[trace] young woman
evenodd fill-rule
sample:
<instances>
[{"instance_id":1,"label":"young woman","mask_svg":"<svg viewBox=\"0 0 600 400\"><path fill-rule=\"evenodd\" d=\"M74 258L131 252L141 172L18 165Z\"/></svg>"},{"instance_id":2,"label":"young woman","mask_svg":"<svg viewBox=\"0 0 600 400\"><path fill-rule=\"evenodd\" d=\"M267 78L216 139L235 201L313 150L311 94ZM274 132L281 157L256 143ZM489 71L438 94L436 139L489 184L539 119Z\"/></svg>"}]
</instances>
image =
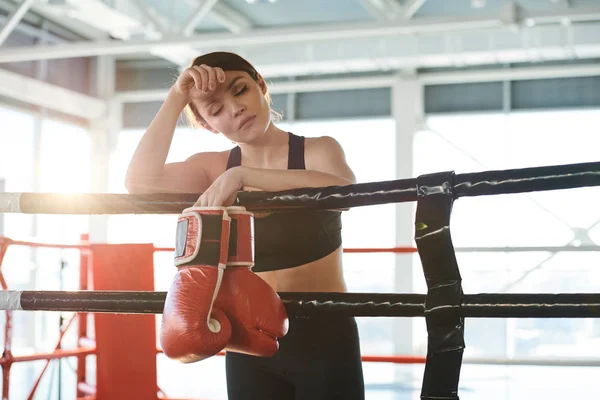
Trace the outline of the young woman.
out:
<instances>
[{"instance_id":1,"label":"young woman","mask_svg":"<svg viewBox=\"0 0 600 400\"><path fill-rule=\"evenodd\" d=\"M355 183L355 177L345 160L344 152L337 141L330 137L306 138L281 130L274 123L266 82L250 63L235 53L217 52L197 57L178 78L136 149L127 172L126 187L130 193L182 192L189 193L202 193L197 202L201 206L231 206L238 190L276 191L306 187L322 187ZM227 392L230 400L245 399L345 400L364 399L364 388L358 330L354 318L342 317L290 318L289 332L280 342L280 349L275 357L264 358L232 353L226 354ZM255 272L278 292L346 292L342 268L341 216L337 211L299 211L255 216ZM238 145L224 152L200 152L181 162L165 163L176 125L183 110L194 125L224 136Z\"/></svg>"}]
</instances>

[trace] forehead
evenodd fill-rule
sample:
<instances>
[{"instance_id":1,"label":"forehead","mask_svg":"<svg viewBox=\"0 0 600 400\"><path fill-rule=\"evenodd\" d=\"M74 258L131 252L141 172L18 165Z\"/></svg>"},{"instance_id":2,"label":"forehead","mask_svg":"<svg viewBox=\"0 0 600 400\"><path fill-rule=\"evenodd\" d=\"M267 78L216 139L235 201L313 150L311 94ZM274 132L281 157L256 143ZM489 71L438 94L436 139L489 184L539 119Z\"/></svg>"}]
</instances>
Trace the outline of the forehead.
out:
<instances>
[{"instance_id":1,"label":"forehead","mask_svg":"<svg viewBox=\"0 0 600 400\"><path fill-rule=\"evenodd\" d=\"M241 71L224 71L226 76L226 82L229 80L233 79L236 77L246 77L249 75L245 72Z\"/></svg>"}]
</instances>

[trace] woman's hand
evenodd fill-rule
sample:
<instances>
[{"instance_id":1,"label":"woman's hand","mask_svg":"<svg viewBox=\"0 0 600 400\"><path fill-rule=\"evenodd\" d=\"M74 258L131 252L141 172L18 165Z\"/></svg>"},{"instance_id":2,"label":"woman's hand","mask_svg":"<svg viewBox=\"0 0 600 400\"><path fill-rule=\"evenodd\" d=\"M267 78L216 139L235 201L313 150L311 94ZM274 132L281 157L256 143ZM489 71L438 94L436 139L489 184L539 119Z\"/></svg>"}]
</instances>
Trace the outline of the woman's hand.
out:
<instances>
[{"instance_id":1,"label":"woman's hand","mask_svg":"<svg viewBox=\"0 0 600 400\"><path fill-rule=\"evenodd\" d=\"M211 185L200 197L194 205L195 206L208 207L229 206L233 205L237 195L237 193L243 186L243 167L235 167L228 170L218 177Z\"/></svg>"},{"instance_id":2,"label":"woman's hand","mask_svg":"<svg viewBox=\"0 0 600 400\"><path fill-rule=\"evenodd\" d=\"M203 64L202 65L189 67L181 73L173 86L173 90L178 94L187 98L190 96L190 91L194 88L200 91L203 95L207 96L213 93L217 86L226 80L225 72L219 67L214 68Z\"/></svg>"}]
</instances>

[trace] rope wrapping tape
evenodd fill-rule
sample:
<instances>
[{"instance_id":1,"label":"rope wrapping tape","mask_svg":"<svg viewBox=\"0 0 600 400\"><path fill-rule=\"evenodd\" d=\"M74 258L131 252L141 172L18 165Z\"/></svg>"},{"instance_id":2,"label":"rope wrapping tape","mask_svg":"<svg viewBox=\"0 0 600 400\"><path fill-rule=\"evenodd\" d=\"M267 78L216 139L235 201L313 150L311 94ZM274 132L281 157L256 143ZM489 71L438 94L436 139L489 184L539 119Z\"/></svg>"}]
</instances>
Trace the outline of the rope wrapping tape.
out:
<instances>
[{"instance_id":1,"label":"rope wrapping tape","mask_svg":"<svg viewBox=\"0 0 600 400\"><path fill-rule=\"evenodd\" d=\"M6 291L2 290L4 291L0 291L0 309L5 310L11 310L13 311L18 310L22 310L21 303L21 299L22 291Z\"/></svg>"},{"instance_id":2,"label":"rope wrapping tape","mask_svg":"<svg viewBox=\"0 0 600 400\"><path fill-rule=\"evenodd\" d=\"M418 180L418 201L415 220L415 238L428 290L425 307L425 313L428 336L428 347L421 394L421 400L458 400L458 390L460 373L465 345L464 334L464 317L460 313L463 292L461 282L462 281L451 238L450 225L451 214L454 198L453 188L455 175L451 173L440 173L420 176Z\"/></svg>"},{"instance_id":3,"label":"rope wrapping tape","mask_svg":"<svg viewBox=\"0 0 600 400\"><path fill-rule=\"evenodd\" d=\"M22 193L0 193L0 212L13 213L22 213L20 206L20 200Z\"/></svg>"}]
</instances>

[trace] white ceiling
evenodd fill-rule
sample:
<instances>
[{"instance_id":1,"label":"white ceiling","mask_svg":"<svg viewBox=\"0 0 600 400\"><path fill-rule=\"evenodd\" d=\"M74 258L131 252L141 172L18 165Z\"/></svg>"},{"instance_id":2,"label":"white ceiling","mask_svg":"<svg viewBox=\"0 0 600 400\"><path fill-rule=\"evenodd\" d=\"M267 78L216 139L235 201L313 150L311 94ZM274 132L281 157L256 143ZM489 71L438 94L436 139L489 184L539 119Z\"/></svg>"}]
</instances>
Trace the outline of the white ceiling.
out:
<instances>
[{"instance_id":1,"label":"white ceiling","mask_svg":"<svg viewBox=\"0 0 600 400\"><path fill-rule=\"evenodd\" d=\"M3 31L5 37L14 29L35 29L30 21L43 19L51 23L50 31L60 36L58 29L71 33L71 38L46 45L16 47L5 44L0 48L0 63L47 59L112 55L121 60L147 60L185 65L199 53L217 50L232 50L244 55L257 65L265 76L274 77L410 70L425 68L468 67L486 65L600 58L600 0L270 0L0 0L0 7L12 13L6 17Z\"/></svg>"}]
</instances>

